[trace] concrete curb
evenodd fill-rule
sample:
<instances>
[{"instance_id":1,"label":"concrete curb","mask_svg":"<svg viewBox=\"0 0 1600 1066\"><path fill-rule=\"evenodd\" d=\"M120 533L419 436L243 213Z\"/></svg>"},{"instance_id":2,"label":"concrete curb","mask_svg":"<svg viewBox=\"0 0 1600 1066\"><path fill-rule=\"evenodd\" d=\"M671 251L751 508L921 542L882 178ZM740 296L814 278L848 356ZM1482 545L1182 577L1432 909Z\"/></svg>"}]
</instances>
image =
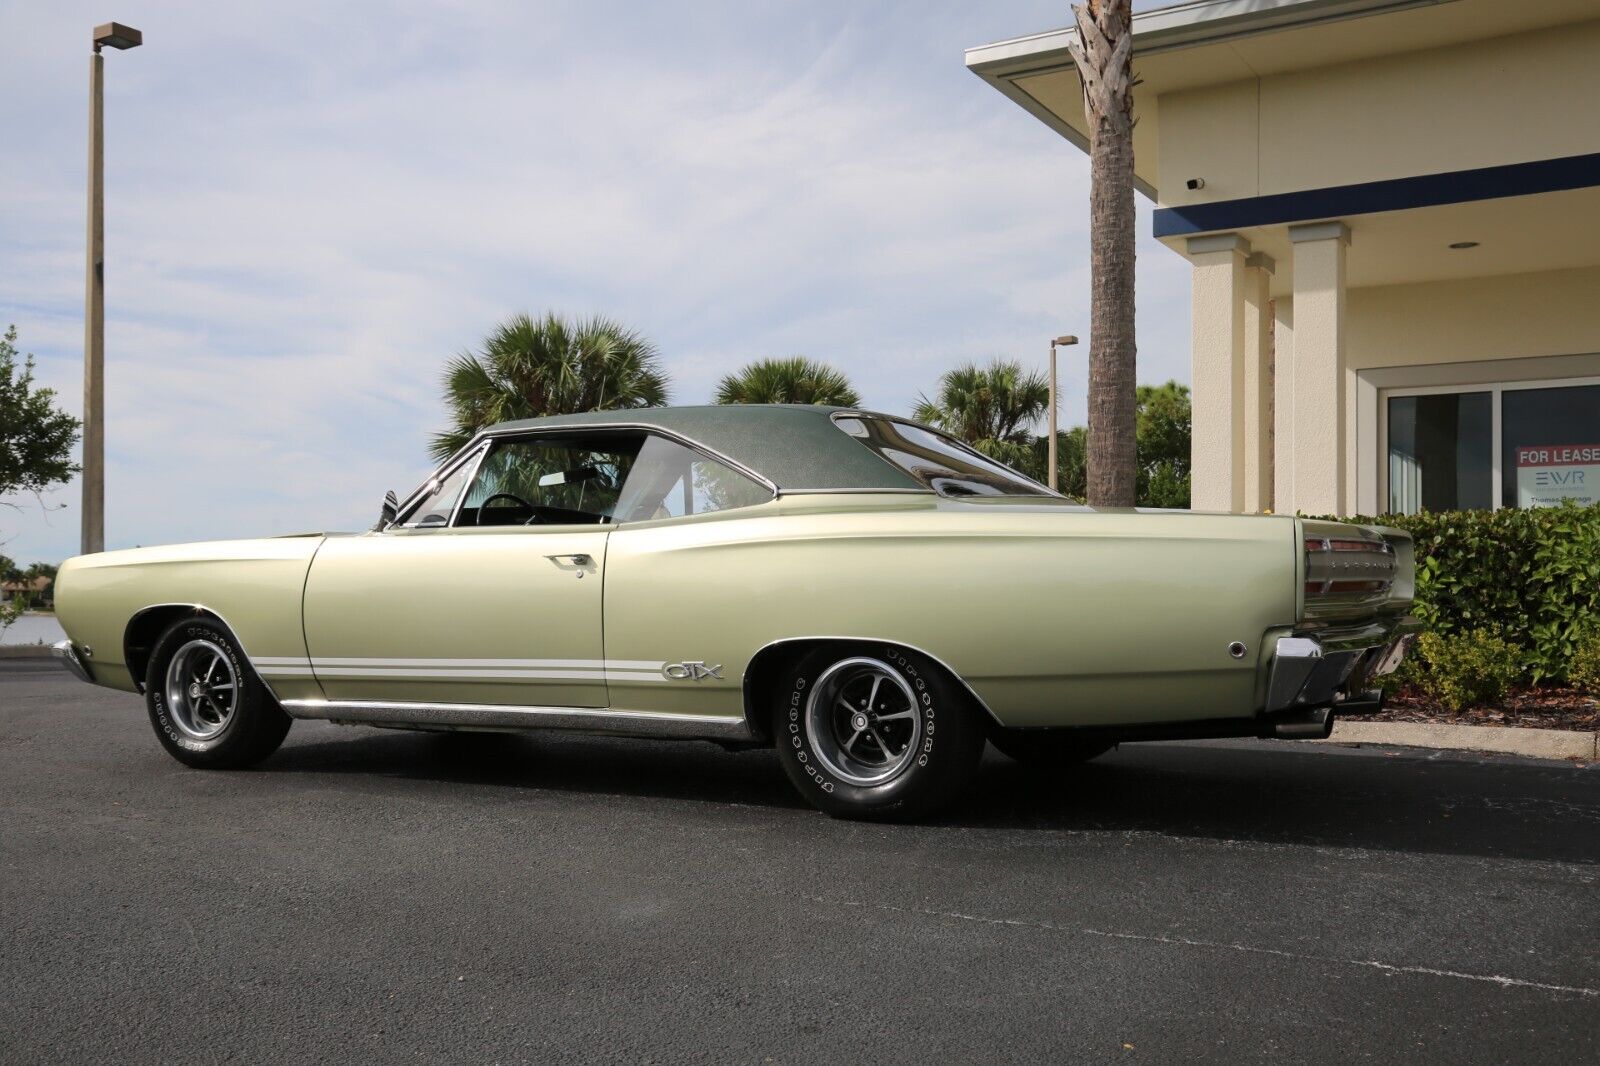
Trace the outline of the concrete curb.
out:
<instances>
[{"instance_id":1,"label":"concrete curb","mask_svg":"<svg viewBox=\"0 0 1600 1066\"><path fill-rule=\"evenodd\" d=\"M1330 741L1338 743L1358 743L1506 753L1546 759L1577 759L1593 761L1600 757L1600 733L1590 731L1396 722L1370 722L1337 720Z\"/></svg>"},{"instance_id":2,"label":"concrete curb","mask_svg":"<svg viewBox=\"0 0 1600 1066\"><path fill-rule=\"evenodd\" d=\"M24 659L47 658L51 657L52 651L50 645L40 644L20 644L18 645L0 645L0 659Z\"/></svg>"}]
</instances>

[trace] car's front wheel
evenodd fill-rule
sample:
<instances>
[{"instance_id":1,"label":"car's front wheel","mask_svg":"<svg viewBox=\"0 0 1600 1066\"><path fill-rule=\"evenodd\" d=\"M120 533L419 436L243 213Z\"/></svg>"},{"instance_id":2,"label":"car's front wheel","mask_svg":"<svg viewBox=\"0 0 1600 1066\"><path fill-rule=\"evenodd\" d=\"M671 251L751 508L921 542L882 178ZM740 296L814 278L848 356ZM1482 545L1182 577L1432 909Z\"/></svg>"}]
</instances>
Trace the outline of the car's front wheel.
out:
<instances>
[{"instance_id":1,"label":"car's front wheel","mask_svg":"<svg viewBox=\"0 0 1600 1066\"><path fill-rule=\"evenodd\" d=\"M248 664L232 634L216 620L202 616L182 620L170 627L157 642L146 673L146 697L150 720L161 743L174 758L193 767L221 769L248 766L268 756L280 746L292 722Z\"/></svg>"},{"instance_id":2,"label":"car's front wheel","mask_svg":"<svg viewBox=\"0 0 1600 1066\"><path fill-rule=\"evenodd\" d=\"M792 662L782 675L772 725L780 762L798 789L816 807L836 817L911 818L926 815L959 796L974 776L984 743L983 726L969 696L935 664L916 653L890 646L832 646L815 649Z\"/></svg>"}]
</instances>

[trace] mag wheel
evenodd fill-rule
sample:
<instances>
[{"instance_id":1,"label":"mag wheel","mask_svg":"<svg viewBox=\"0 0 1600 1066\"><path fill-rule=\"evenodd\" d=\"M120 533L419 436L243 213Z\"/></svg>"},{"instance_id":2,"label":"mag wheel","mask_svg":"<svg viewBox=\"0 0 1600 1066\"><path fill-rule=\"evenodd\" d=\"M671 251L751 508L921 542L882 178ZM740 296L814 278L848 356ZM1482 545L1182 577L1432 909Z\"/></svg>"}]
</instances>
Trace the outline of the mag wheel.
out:
<instances>
[{"instance_id":1,"label":"mag wheel","mask_svg":"<svg viewBox=\"0 0 1600 1066\"><path fill-rule=\"evenodd\" d=\"M806 701L805 731L819 760L831 774L852 785L864 787L886 782L903 772L917 756L924 732L916 691L905 676L883 661L866 657L851 657L830 665L816 680Z\"/></svg>"},{"instance_id":2,"label":"mag wheel","mask_svg":"<svg viewBox=\"0 0 1600 1066\"><path fill-rule=\"evenodd\" d=\"M205 768L230 768L249 765L269 755L281 744L292 722L246 662L233 636L218 622L202 616L174 623L157 643L146 674L146 700L152 724L166 751L188 765Z\"/></svg>"},{"instance_id":3,"label":"mag wheel","mask_svg":"<svg viewBox=\"0 0 1600 1066\"><path fill-rule=\"evenodd\" d=\"M889 645L866 648L833 647L815 650L799 658L783 676L773 724L780 759L793 782L811 803L832 815L848 817L908 818L926 814L957 797L974 775L983 744L983 731L969 697L936 665L922 656Z\"/></svg>"},{"instance_id":4,"label":"mag wheel","mask_svg":"<svg viewBox=\"0 0 1600 1066\"><path fill-rule=\"evenodd\" d=\"M221 645L205 638L195 638L179 646L169 660L164 681L168 709L173 723L185 736L198 741L206 741L222 733L232 721L240 700L239 677L229 655Z\"/></svg>"}]
</instances>

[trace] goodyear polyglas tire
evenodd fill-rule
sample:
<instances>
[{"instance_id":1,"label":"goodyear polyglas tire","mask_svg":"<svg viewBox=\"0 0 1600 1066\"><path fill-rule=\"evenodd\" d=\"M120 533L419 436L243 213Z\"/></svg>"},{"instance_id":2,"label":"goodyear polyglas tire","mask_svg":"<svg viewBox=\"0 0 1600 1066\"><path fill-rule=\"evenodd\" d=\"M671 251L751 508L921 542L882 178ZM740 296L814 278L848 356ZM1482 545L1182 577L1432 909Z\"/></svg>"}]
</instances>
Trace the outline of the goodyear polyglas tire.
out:
<instances>
[{"instance_id":1,"label":"goodyear polyglas tire","mask_svg":"<svg viewBox=\"0 0 1600 1066\"><path fill-rule=\"evenodd\" d=\"M817 808L837 817L900 819L922 817L957 799L974 777L984 741L980 709L972 705L971 697L936 664L914 652L886 644L833 644L813 649L792 662L781 675L771 728L781 764L799 791Z\"/></svg>"},{"instance_id":2,"label":"goodyear polyglas tire","mask_svg":"<svg viewBox=\"0 0 1600 1066\"><path fill-rule=\"evenodd\" d=\"M259 762L279 747L293 722L255 674L229 630L210 617L198 616L174 623L158 640L148 666L145 682L148 714L158 738L170 755L189 766L215 769L238 768Z\"/></svg>"}]
</instances>

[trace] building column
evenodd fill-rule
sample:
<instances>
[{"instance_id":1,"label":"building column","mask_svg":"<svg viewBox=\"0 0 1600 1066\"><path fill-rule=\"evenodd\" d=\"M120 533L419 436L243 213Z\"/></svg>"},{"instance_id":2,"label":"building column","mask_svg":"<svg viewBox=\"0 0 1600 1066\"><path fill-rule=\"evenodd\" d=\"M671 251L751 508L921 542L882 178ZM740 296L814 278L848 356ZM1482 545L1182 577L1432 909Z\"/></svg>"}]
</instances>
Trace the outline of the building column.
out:
<instances>
[{"instance_id":1,"label":"building column","mask_svg":"<svg viewBox=\"0 0 1600 1066\"><path fill-rule=\"evenodd\" d=\"M1296 510L1294 502L1295 448L1294 421L1294 301L1289 297L1273 301L1273 421L1274 437L1272 455L1273 465L1271 507L1276 513L1293 514Z\"/></svg>"},{"instance_id":2,"label":"building column","mask_svg":"<svg viewBox=\"0 0 1600 1066\"><path fill-rule=\"evenodd\" d=\"M1275 268L1275 261L1264 253L1256 252L1247 257L1243 296L1243 411L1244 433L1243 471L1243 510L1257 514L1273 507L1273 452L1274 428L1273 361L1273 324L1269 283Z\"/></svg>"},{"instance_id":3,"label":"building column","mask_svg":"<svg viewBox=\"0 0 1600 1066\"><path fill-rule=\"evenodd\" d=\"M1192 387L1191 506L1197 510L1240 512L1245 509L1245 418L1245 283L1250 245L1235 233L1190 238L1186 245L1192 267Z\"/></svg>"},{"instance_id":4,"label":"building column","mask_svg":"<svg viewBox=\"0 0 1600 1066\"><path fill-rule=\"evenodd\" d=\"M1322 222L1288 227L1293 249L1294 331L1293 437L1294 451L1293 506L1306 514L1344 514L1346 474L1345 375L1346 252L1350 239L1350 229L1342 222Z\"/></svg>"}]
</instances>

